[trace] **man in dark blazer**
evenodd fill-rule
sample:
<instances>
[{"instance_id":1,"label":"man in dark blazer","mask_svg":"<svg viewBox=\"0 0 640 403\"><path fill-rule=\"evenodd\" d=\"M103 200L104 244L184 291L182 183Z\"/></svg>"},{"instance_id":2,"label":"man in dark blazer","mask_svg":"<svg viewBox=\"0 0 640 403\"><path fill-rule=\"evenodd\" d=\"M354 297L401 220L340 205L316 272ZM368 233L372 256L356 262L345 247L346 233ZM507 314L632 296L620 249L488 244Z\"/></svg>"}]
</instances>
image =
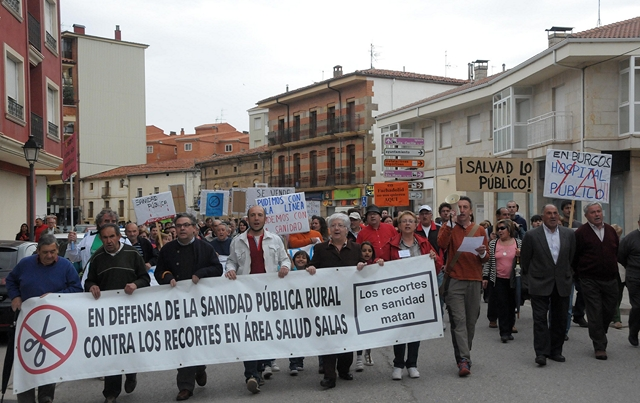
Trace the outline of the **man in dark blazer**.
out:
<instances>
[{"instance_id":1,"label":"man in dark blazer","mask_svg":"<svg viewBox=\"0 0 640 403\"><path fill-rule=\"evenodd\" d=\"M572 282L573 283L571 266L576 247L574 231L561 226L558 208L551 204L544 206L542 215L543 225L527 232L522 243L521 256L522 272L528 282L528 290L531 298L534 326L534 347L536 354L535 362L541 366L546 365L546 358L559 362L564 362L565 358L562 354Z\"/></svg>"}]
</instances>

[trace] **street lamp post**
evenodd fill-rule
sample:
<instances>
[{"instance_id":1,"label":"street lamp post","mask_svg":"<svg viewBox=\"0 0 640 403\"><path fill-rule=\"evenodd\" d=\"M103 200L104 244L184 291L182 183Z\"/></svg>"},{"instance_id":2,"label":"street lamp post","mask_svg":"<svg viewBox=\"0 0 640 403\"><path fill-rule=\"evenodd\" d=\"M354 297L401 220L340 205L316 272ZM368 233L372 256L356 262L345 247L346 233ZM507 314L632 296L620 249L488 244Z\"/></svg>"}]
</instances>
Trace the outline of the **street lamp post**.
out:
<instances>
[{"instance_id":1,"label":"street lamp post","mask_svg":"<svg viewBox=\"0 0 640 403\"><path fill-rule=\"evenodd\" d=\"M30 241L34 241L35 229L35 170L34 166L38 159L39 153L41 148L35 140L32 134L30 135L28 141L24 144L23 149L26 161L29 163L30 171L29 200L29 215L28 219L30 223Z\"/></svg>"}]
</instances>

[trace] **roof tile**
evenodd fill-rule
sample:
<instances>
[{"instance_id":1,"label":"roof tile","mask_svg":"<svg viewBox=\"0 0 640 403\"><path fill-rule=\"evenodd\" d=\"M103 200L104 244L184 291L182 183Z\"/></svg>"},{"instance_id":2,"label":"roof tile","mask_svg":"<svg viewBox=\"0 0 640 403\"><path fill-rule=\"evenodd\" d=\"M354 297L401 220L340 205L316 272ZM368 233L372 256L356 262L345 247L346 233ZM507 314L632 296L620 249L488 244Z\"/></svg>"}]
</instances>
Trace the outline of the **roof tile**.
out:
<instances>
[{"instance_id":1,"label":"roof tile","mask_svg":"<svg viewBox=\"0 0 640 403\"><path fill-rule=\"evenodd\" d=\"M614 23L572 34L571 37L576 38L640 38L640 17L636 17L631 19Z\"/></svg>"}]
</instances>

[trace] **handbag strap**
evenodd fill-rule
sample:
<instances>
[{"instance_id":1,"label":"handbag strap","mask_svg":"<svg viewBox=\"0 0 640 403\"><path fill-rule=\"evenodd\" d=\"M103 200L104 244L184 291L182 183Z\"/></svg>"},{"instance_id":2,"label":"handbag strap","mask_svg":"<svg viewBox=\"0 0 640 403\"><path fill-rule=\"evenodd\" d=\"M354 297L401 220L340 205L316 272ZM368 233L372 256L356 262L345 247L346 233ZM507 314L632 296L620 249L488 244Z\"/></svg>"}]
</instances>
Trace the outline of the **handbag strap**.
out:
<instances>
[{"instance_id":1,"label":"handbag strap","mask_svg":"<svg viewBox=\"0 0 640 403\"><path fill-rule=\"evenodd\" d=\"M445 273L448 273L449 268L452 268L456 263L462 252L458 251L457 251L454 256L451 260L449 264L448 263L445 269ZM480 226L479 224L475 224L470 233L464 237L473 237L479 228Z\"/></svg>"}]
</instances>

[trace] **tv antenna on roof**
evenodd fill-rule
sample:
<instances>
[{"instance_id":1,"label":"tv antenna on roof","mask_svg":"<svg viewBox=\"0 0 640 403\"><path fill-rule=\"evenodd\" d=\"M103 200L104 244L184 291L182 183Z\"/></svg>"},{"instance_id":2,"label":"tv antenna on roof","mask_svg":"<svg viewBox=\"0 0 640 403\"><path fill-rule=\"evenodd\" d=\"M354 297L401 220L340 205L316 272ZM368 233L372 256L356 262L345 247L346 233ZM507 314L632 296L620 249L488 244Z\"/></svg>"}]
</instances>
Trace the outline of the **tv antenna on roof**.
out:
<instances>
[{"instance_id":1,"label":"tv antenna on roof","mask_svg":"<svg viewBox=\"0 0 640 403\"><path fill-rule=\"evenodd\" d=\"M221 108L220 116L215 119L216 123L224 123L224 110L225 109Z\"/></svg>"},{"instance_id":2,"label":"tv antenna on roof","mask_svg":"<svg viewBox=\"0 0 640 403\"><path fill-rule=\"evenodd\" d=\"M370 44L370 68L373 69L374 69L373 62L376 61L377 63L378 59L378 56L380 56L380 53L376 52L375 47L373 44Z\"/></svg>"}]
</instances>

